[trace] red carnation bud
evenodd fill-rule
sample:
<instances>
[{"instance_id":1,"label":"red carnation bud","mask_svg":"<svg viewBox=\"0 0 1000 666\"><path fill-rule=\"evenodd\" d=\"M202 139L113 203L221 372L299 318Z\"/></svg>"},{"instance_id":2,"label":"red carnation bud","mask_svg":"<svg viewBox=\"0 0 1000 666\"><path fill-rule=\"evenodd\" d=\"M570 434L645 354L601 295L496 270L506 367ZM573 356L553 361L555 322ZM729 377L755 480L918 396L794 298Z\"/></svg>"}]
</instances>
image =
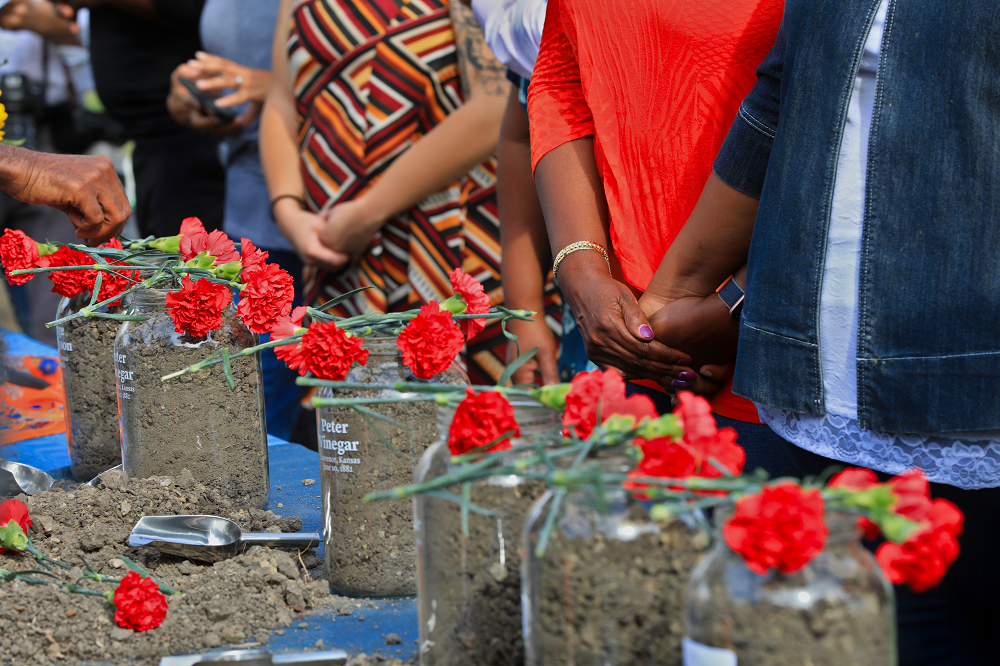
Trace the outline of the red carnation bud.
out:
<instances>
[{"instance_id":1,"label":"red carnation bud","mask_svg":"<svg viewBox=\"0 0 1000 666\"><path fill-rule=\"evenodd\" d=\"M11 277L10 272L14 270L30 269L43 267L37 243L21 231L8 228L0 238L0 256L9 284L14 285L21 285L31 280L35 274L26 274Z\"/></svg>"},{"instance_id":2,"label":"red carnation bud","mask_svg":"<svg viewBox=\"0 0 1000 666\"><path fill-rule=\"evenodd\" d=\"M364 365L369 354L368 350L362 349L362 342L360 338L349 336L332 322L325 323L319 322L311 325L302 338L302 357L306 369L317 377L323 379L340 381L345 378L354 362Z\"/></svg>"},{"instance_id":3,"label":"red carnation bud","mask_svg":"<svg viewBox=\"0 0 1000 666\"><path fill-rule=\"evenodd\" d=\"M656 419L658 415L651 399L643 395L637 395L625 398L625 382L617 371L612 369L604 372L599 370L578 373L571 382L571 388L565 399L566 407L563 417L563 425L574 428L577 435L582 438L588 437L597 425L598 412L602 423L614 415L634 417L636 425L645 417Z\"/></svg>"},{"instance_id":4,"label":"red carnation bud","mask_svg":"<svg viewBox=\"0 0 1000 666\"><path fill-rule=\"evenodd\" d=\"M233 298L228 287L202 279L194 282L186 275L182 281L182 290L168 293L166 297L166 307L174 321L176 332L189 334L194 337L202 337L222 326L222 313Z\"/></svg>"},{"instance_id":5,"label":"red carnation bud","mask_svg":"<svg viewBox=\"0 0 1000 666\"><path fill-rule=\"evenodd\" d=\"M477 394L472 387L467 387L466 396L457 407L449 431L448 446L453 455L460 455L479 449L497 441L503 434L508 437L481 453L506 450L511 447L510 438L520 436L520 429L514 417L514 408L502 394L496 391L487 391Z\"/></svg>"},{"instance_id":6,"label":"red carnation bud","mask_svg":"<svg viewBox=\"0 0 1000 666\"><path fill-rule=\"evenodd\" d=\"M490 299L484 292L483 286L478 280L456 268L448 274L455 294L461 297L466 306L464 314L484 314L489 312L490 304ZM460 320L460 324L466 336L466 340L471 340L484 330L486 325L484 319Z\"/></svg>"}]
</instances>

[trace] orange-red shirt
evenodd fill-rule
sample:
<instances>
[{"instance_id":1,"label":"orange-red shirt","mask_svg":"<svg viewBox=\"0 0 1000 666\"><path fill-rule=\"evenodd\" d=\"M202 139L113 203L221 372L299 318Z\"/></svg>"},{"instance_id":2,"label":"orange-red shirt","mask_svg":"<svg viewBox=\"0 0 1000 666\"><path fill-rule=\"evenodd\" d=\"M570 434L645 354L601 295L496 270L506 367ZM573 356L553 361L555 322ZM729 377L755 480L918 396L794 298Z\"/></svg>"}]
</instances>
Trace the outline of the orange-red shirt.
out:
<instances>
[{"instance_id":1,"label":"orange-red shirt","mask_svg":"<svg viewBox=\"0 0 1000 666\"><path fill-rule=\"evenodd\" d=\"M712 164L745 95L756 81L755 69L772 46L782 17L783 0L627 0L611 3L606 0L549 0L540 51L530 82L528 100L531 128L533 169L546 153L571 140L594 135L595 155L609 205L611 241L627 282L644 291L667 249L690 214L711 171ZM718 398L727 415L756 413L752 406L726 389Z\"/></svg>"}]
</instances>

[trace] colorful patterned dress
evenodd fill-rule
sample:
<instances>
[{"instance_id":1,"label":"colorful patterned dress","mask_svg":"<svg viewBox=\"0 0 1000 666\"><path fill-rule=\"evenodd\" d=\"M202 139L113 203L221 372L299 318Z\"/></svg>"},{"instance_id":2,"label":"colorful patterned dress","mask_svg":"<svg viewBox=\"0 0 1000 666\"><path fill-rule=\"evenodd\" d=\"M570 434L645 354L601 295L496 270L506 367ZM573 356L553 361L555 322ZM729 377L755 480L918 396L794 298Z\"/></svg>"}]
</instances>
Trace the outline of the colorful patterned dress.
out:
<instances>
[{"instance_id":1,"label":"colorful patterned dress","mask_svg":"<svg viewBox=\"0 0 1000 666\"><path fill-rule=\"evenodd\" d=\"M315 212L358 197L374 183L393 160L463 103L454 33L447 0L300 0L294 9L288 51L300 126L298 137L307 204ZM373 287L343 305L338 313L347 316L369 311L400 311L452 295L447 273L458 266L481 281L493 304L502 304L499 229L496 201L496 161L491 158L457 181L386 222L358 266L335 276L319 269L307 272L306 298L317 304L361 286ZM496 323L469 343L465 359L474 382L495 381L504 370L506 339ZM558 297L549 280L546 290L547 319L557 328Z\"/></svg>"}]
</instances>

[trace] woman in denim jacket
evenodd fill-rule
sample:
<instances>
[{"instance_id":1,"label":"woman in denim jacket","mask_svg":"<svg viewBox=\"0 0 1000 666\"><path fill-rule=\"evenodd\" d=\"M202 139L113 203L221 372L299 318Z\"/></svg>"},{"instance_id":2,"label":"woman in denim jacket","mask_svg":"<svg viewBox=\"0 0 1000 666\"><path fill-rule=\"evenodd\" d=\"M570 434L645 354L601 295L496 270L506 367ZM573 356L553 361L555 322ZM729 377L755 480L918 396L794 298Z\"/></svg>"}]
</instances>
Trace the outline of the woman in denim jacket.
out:
<instances>
[{"instance_id":1,"label":"woman in denim jacket","mask_svg":"<svg viewBox=\"0 0 1000 666\"><path fill-rule=\"evenodd\" d=\"M994 405L1000 384L1000 4L989 2L924 3L907 0L788 0L776 44L758 70L759 81L741 106L696 209L662 262L642 301L659 340L704 362L726 360L720 349L739 327L734 391L755 401L763 420L784 439L805 474L837 463L864 466L888 474L919 466L935 484L931 492L955 502L967 516L961 554L940 589L917 599L900 592L900 663L995 664L1000 660L1000 568L993 562L1000 542L1000 410ZM737 324L714 289L733 274L740 283L745 270L746 299ZM919 616L917 606L934 608L937 597L941 613Z\"/></svg>"}]
</instances>

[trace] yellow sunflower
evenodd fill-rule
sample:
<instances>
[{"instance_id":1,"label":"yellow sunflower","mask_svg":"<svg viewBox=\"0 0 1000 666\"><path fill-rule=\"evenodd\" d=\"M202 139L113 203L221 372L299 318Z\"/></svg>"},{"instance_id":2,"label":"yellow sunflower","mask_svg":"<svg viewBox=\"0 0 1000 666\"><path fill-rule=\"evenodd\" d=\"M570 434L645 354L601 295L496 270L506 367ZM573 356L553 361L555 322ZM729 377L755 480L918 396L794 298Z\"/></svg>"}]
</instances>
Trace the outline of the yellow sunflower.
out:
<instances>
[{"instance_id":1,"label":"yellow sunflower","mask_svg":"<svg viewBox=\"0 0 1000 666\"><path fill-rule=\"evenodd\" d=\"M4 133L3 129L5 125L8 115L3 104L0 102L0 141L3 141L4 137Z\"/></svg>"}]
</instances>

